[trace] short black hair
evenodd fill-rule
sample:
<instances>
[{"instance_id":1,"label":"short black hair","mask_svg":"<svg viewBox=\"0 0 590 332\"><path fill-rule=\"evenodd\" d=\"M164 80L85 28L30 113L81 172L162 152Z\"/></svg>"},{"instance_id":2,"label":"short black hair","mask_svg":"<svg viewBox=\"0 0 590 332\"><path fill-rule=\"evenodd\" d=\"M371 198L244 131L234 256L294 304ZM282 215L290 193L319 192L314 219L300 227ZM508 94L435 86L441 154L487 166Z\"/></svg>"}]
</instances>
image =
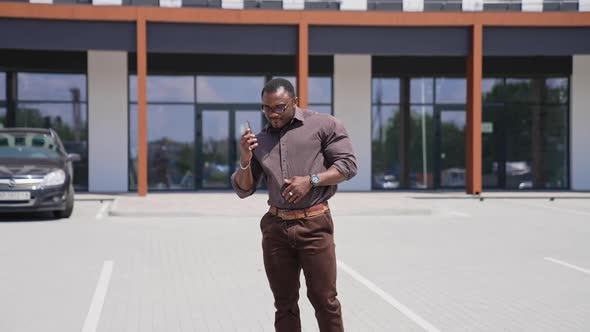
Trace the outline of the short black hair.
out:
<instances>
[{"instance_id":1,"label":"short black hair","mask_svg":"<svg viewBox=\"0 0 590 332\"><path fill-rule=\"evenodd\" d=\"M265 85L261 93L261 97L266 93L274 93L282 87L286 90L290 97L294 97L295 95L295 90L293 86L289 80L282 78L276 78L269 80Z\"/></svg>"}]
</instances>

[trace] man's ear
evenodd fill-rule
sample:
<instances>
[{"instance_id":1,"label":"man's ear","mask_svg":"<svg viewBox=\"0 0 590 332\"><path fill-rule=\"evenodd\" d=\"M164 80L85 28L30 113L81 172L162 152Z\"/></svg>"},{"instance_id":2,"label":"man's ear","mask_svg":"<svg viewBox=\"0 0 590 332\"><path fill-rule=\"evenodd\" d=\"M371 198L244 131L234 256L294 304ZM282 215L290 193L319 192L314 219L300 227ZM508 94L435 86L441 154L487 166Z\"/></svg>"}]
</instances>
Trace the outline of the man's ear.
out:
<instances>
[{"instance_id":1,"label":"man's ear","mask_svg":"<svg viewBox=\"0 0 590 332\"><path fill-rule=\"evenodd\" d=\"M295 106L298 106L298 97L296 96L292 99L294 100L293 103Z\"/></svg>"}]
</instances>

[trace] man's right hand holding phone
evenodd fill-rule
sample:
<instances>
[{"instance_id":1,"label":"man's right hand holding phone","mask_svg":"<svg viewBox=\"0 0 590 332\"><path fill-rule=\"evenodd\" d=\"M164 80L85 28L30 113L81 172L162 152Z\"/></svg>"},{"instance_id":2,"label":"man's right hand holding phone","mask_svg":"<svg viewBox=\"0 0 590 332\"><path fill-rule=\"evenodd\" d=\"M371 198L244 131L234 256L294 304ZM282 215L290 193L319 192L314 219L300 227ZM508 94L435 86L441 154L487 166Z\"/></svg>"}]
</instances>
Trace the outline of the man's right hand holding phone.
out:
<instances>
[{"instance_id":1,"label":"man's right hand holding phone","mask_svg":"<svg viewBox=\"0 0 590 332\"><path fill-rule=\"evenodd\" d=\"M250 166L250 162L253 154L252 150L253 151L258 145L256 136L252 132L249 126L245 131L245 132L241 139L240 144L240 163L241 169L245 170Z\"/></svg>"},{"instance_id":2,"label":"man's right hand holding phone","mask_svg":"<svg viewBox=\"0 0 590 332\"><path fill-rule=\"evenodd\" d=\"M250 190L254 185L254 181L252 171L250 167L251 160L253 155L253 151L258 145L255 135L251 133L250 125L248 125L240 141L240 168L236 175L235 179L237 186L243 190Z\"/></svg>"}]
</instances>

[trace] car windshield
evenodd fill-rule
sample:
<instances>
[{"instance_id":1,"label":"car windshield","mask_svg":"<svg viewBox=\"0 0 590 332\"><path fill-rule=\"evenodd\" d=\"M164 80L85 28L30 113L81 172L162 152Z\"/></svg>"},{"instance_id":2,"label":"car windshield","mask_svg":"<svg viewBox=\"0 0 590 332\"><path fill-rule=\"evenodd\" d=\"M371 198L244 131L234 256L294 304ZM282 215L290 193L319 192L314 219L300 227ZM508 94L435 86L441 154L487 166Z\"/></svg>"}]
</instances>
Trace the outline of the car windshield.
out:
<instances>
[{"instance_id":1,"label":"car windshield","mask_svg":"<svg viewBox=\"0 0 590 332\"><path fill-rule=\"evenodd\" d=\"M18 133L0 133L0 159L5 158L34 159L55 159L60 157L61 151L59 146L51 136L40 133Z\"/></svg>"}]
</instances>

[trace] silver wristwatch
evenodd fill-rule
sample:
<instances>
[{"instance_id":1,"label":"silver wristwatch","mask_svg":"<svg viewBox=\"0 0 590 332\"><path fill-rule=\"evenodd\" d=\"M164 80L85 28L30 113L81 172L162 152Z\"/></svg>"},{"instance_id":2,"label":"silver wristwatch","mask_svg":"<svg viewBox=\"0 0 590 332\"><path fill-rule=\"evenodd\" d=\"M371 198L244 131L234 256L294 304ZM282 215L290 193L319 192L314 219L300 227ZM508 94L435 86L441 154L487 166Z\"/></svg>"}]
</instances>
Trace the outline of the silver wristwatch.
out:
<instances>
[{"instance_id":1,"label":"silver wristwatch","mask_svg":"<svg viewBox=\"0 0 590 332\"><path fill-rule=\"evenodd\" d=\"M315 187L319 186L320 181L320 177L316 174L311 174L310 177L310 183L311 183L313 187Z\"/></svg>"}]
</instances>

